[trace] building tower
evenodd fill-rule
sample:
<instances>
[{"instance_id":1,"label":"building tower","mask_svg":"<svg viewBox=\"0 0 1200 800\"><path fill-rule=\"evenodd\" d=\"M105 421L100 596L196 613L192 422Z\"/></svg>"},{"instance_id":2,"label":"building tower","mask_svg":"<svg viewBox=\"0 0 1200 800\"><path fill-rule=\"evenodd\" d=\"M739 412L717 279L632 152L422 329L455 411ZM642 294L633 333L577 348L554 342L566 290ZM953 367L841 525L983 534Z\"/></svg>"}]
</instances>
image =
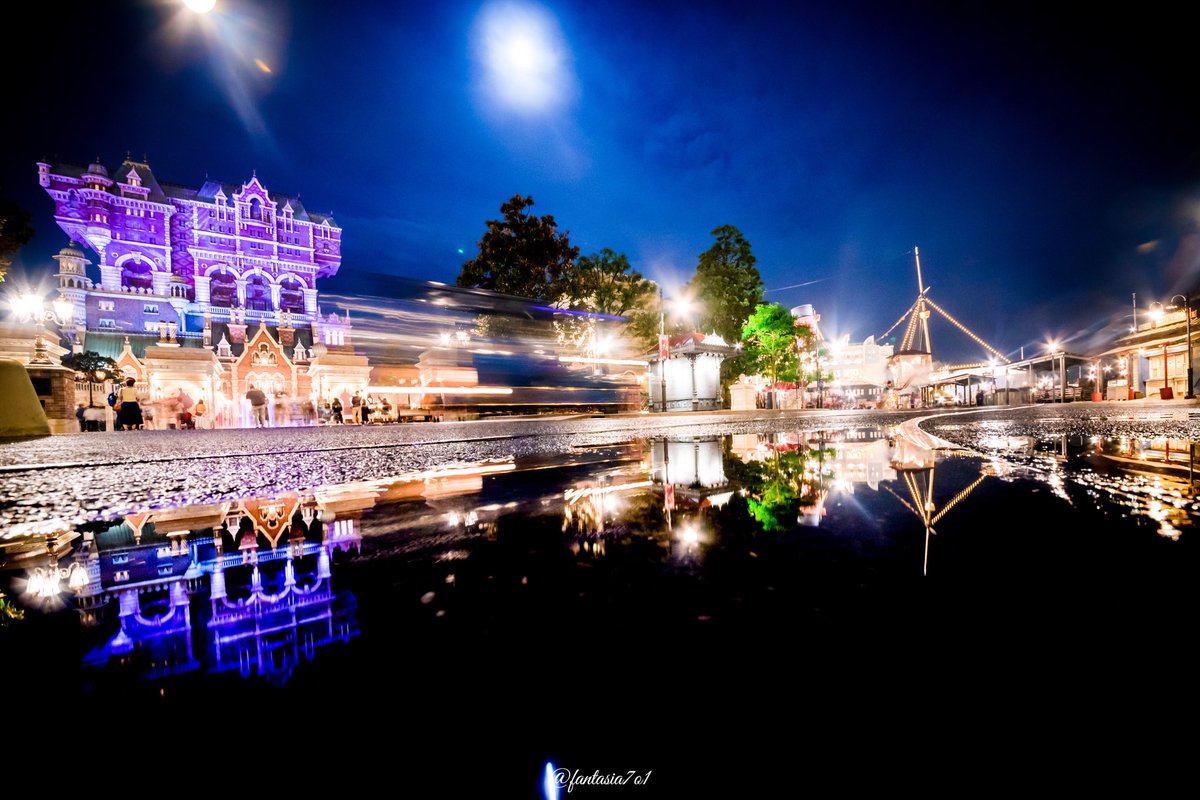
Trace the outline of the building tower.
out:
<instances>
[{"instance_id":1,"label":"building tower","mask_svg":"<svg viewBox=\"0 0 1200 800\"><path fill-rule=\"evenodd\" d=\"M86 299L88 291L92 288L92 282L87 278L86 267L90 262L72 239L68 246L61 249L58 254L52 257L58 264L58 286L60 295L72 304L71 319L62 321L63 328L74 328L75 334L72 340L75 352L82 352L86 330Z\"/></svg>"}]
</instances>

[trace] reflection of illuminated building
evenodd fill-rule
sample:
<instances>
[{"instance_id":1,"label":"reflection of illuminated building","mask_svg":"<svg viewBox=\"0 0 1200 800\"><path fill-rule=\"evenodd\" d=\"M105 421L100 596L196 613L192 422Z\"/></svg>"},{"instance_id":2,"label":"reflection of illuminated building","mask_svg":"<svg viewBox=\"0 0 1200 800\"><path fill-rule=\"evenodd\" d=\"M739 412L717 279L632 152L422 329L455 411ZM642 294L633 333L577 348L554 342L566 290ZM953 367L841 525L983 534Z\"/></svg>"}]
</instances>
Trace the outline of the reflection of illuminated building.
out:
<instances>
[{"instance_id":1,"label":"reflection of illuminated building","mask_svg":"<svg viewBox=\"0 0 1200 800\"><path fill-rule=\"evenodd\" d=\"M938 451L957 451L961 449L956 445L924 431L912 419L896 427L890 453L891 464L905 484L908 494L908 499L886 486L886 490L922 521L925 532L923 563L923 573L927 574L930 537L936 534L935 525L956 506L970 495L993 471L985 464L973 482L958 492L939 507L935 501L934 486Z\"/></svg>"},{"instance_id":2,"label":"reflection of illuminated building","mask_svg":"<svg viewBox=\"0 0 1200 800\"><path fill-rule=\"evenodd\" d=\"M896 474L890 463L890 450L888 441L884 438L863 441L847 438L838 441L830 457L835 487L841 490L852 492L854 483L865 483L873 490L878 490L878 482L896 479Z\"/></svg>"},{"instance_id":3,"label":"reflection of illuminated building","mask_svg":"<svg viewBox=\"0 0 1200 800\"><path fill-rule=\"evenodd\" d=\"M719 506L728 500L731 495L724 469L722 439L713 438L660 439L649 443L652 472L664 487L671 486L671 495L679 501L685 500L697 508L703 505Z\"/></svg>"},{"instance_id":4,"label":"reflection of illuminated building","mask_svg":"<svg viewBox=\"0 0 1200 800\"><path fill-rule=\"evenodd\" d=\"M273 499L258 499L132 515L106 529L86 535L76 561L85 565L89 581L77 590L77 604L85 624L103 625L106 607L115 603L119 629L108 641L88 654L86 662L94 667L130 665L145 677L204 669L211 671L237 670L286 681L301 657L312 659L316 648L335 641L345 641L357 633L352 594L334 592L331 581L332 553L358 548L361 540L354 517L340 519L311 498L290 493ZM193 640L198 631L205 644ZM210 603L196 602L206 596Z\"/></svg>"}]
</instances>

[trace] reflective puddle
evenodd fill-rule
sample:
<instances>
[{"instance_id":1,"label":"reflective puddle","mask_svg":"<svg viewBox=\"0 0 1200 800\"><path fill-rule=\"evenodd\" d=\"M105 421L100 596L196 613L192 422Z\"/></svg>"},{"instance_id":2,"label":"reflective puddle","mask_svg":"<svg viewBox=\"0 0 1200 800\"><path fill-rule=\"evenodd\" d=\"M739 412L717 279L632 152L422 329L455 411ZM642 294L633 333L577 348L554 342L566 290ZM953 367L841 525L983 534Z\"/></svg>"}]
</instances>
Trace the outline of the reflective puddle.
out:
<instances>
[{"instance_id":1,"label":"reflective puddle","mask_svg":"<svg viewBox=\"0 0 1200 800\"><path fill-rule=\"evenodd\" d=\"M157 510L4 543L0 639L10 676L49 681L71 700L174 705L198 711L215 696L308 701L338 686L383 678L432 695L457 696L479 671L519 670L526 690L648 670L687 671L747 644L770 650L875 637L990 637L1012 626L1028 637L1054 637L1061 626L1109 626L1150 609L1167 625L1190 562L1186 543L1200 511L1192 487L1195 449L1182 441L982 435L978 451L963 451L907 425L630 441L557 455L456 464L432 471L229 502Z\"/></svg>"}]
</instances>

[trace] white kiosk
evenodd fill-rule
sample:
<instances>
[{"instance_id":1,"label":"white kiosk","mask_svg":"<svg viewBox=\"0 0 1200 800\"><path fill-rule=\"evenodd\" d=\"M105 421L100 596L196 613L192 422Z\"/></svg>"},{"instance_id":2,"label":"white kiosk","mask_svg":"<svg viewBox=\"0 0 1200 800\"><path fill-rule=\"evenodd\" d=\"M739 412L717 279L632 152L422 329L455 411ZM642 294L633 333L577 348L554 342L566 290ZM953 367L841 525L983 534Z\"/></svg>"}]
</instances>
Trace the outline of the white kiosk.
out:
<instances>
[{"instance_id":1,"label":"white kiosk","mask_svg":"<svg viewBox=\"0 0 1200 800\"><path fill-rule=\"evenodd\" d=\"M688 333L669 338L669 346L648 354L649 405L651 411L692 411L720 409L724 406L720 378L720 366L725 359L737 353L737 349L730 346L717 334Z\"/></svg>"}]
</instances>

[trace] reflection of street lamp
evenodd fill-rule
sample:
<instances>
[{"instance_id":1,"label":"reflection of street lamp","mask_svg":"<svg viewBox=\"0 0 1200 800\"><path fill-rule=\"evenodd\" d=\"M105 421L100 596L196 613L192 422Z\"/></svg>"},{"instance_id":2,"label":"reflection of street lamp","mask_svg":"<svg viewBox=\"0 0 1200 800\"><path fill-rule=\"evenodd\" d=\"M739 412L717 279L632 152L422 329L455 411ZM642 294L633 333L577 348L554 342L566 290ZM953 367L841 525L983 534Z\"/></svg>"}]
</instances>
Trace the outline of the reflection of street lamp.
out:
<instances>
[{"instance_id":1,"label":"reflection of street lamp","mask_svg":"<svg viewBox=\"0 0 1200 800\"><path fill-rule=\"evenodd\" d=\"M76 560L67 568L58 567L56 561L47 567L37 567L30 572L26 588L26 593L41 600L47 601L52 600L60 594L62 581L67 581L68 588L73 591L78 591L87 585L88 581L87 569Z\"/></svg>"},{"instance_id":2,"label":"reflection of street lamp","mask_svg":"<svg viewBox=\"0 0 1200 800\"><path fill-rule=\"evenodd\" d=\"M87 568L78 560L74 560L69 568L60 568L55 553L55 534L49 534L46 539L46 550L49 560L48 566L34 568L29 573L24 593L45 603L55 600L62 591L61 583L65 580L70 590L77 592L87 586L89 579Z\"/></svg>"}]
</instances>

